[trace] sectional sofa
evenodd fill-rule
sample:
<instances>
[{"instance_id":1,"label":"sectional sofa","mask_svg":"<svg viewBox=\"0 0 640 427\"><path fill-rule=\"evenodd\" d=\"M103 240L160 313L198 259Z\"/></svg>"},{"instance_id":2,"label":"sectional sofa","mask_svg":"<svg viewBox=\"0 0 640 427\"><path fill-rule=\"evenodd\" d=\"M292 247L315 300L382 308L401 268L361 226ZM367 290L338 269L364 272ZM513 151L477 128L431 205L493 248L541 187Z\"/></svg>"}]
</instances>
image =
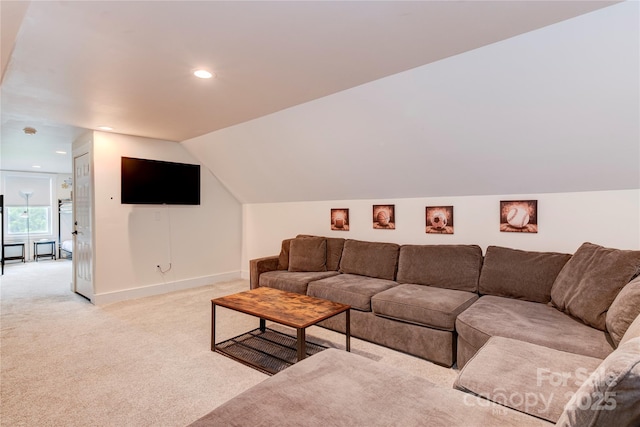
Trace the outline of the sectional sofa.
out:
<instances>
[{"instance_id":1,"label":"sectional sofa","mask_svg":"<svg viewBox=\"0 0 640 427\"><path fill-rule=\"evenodd\" d=\"M280 421L261 425L491 425L535 425L553 423L560 425L640 425L640 251L619 250L584 242L573 255L551 252L536 252L489 246L484 254L477 245L404 245L302 235L282 242L281 255L251 260L250 287L267 286L324 298L351 305L351 335L449 366L461 368L453 389L443 389L404 373L386 370L355 355L327 350L286 370L208 414L194 425L210 425L238 417L234 425L248 425L261 406L276 406L298 424ZM345 319L329 319L322 326L341 331ZM390 414L395 417L393 423L384 421ZM286 408L301 405L296 412Z\"/></svg>"},{"instance_id":2,"label":"sectional sofa","mask_svg":"<svg viewBox=\"0 0 640 427\"><path fill-rule=\"evenodd\" d=\"M491 336L498 335L569 352L602 359L614 350L614 344L604 322L607 310L622 287L640 272L640 252L606 248L586 242L573 255L551 252L532 252L494 246L488 247L484 255L478 245L407 245L302 235L283 241L280 255L250 260L250 287L265 286L327 299L351 305L351 335L417 356L448 367L456 363L460 369ZM343 332L345 321L340 315L323 323L324 327Z\"/></svg>"}]
</instances>

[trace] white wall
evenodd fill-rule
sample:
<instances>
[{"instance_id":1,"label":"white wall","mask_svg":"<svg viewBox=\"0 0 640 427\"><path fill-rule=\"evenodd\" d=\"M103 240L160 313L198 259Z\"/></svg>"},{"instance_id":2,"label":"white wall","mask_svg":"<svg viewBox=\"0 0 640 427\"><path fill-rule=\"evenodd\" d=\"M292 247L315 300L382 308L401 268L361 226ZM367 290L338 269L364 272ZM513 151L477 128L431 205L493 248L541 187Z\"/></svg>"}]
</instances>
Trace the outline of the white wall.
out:
<instances>
[{"instance_id":1,"label":"white wall","mask_svg":"<svg viewBox=\"0 0 640 427\"><path fill-rule=\"evenodd\" d=\"M124 205L120 203L120 173L122 156L188 163L199 163L178 143L108 133L94 132L94 145L95 275L94 279L95 303L100 304L135 297L150 295L240 277L242 210L240 205L205 167L201 167L201 206ZM157 271L158 264L167 270L171 261L171 270L164 274Z\"/></svg>"},{"instance_id":2,"label":"white wall","mask_svg":"<svg viewBox=\"0 0 640 427\"><path fill-rule=\"evenodd\" d=\"M640 249L640 190L622 190L618 191L483 196L333 201L253 204L244 205L245 222L244 227L243 277L248 277L249 259L279 254L281 240L301 233L361 240L393 242L403 244L478 244L485 250L489 244L527 250L572 253L585 241L623 249ZM501 200L538 200L538 234L499 232L499 204ZM454 206L454 235L425 234L425 206ZM396 230L377 230L372 227L372 204L395 204ZM349 208L350 231L330 231L330 212L331 208Z\"/></svg>"},{"instance_id":3,"label":"white wall","mask_svg":"<svg viewBox=\"0 0 640 427\"><path fill-rule=\"evenodd\" d=\"M71 182L73 174L71 172L66 174L57 174L56 181L56 187L55 194L57 199L70 199L71 197L72 186L65 183L65 182ZM69 165L70 170L72 167L72 165Z\"/></svg>"}]
</instances>

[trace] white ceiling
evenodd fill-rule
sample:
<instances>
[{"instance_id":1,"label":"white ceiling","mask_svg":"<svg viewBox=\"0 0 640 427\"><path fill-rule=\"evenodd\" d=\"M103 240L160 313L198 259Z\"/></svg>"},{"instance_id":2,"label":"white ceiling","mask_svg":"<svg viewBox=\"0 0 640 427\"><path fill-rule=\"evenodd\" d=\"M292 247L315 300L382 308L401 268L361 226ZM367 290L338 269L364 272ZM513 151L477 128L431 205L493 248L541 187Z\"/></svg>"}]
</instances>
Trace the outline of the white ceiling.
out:
<instances>
[{"instance_id":1,"label":"white ceiling","mask_svg":"<svg viewBox=\"0 0 640 427\"><path fill-rule=\"evenodd\" d=\"M44 172L70 172L71 141L85 130L109 124L118 133L176 141L182 141L464 52L592 11L617 2L577 1L201 1L1 1L0 8L2 23L2 59L0 168L6 170L32 170L35 163ZM198 67L205 67L218 74L215 80L198 80L190 74ZM35 136L24 135L22 129L29 125L39 130ZM68 151L66 155L53 154L57 150Z\"/></svg>"}]
</instances>

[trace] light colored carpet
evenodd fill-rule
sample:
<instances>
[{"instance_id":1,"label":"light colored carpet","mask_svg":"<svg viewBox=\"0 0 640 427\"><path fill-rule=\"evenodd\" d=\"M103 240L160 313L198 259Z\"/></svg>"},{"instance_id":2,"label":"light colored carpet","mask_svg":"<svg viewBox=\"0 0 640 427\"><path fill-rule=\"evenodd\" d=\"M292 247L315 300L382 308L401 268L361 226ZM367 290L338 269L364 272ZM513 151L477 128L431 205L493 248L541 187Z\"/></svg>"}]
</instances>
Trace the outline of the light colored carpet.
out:
<instances>
[{"instance_id":1,"label":"light colored carpet","mask_svg":"<svg viewBox=\"0 0 640 427\"><path fill-rule=\"evenodd\" d=\"M70 292L71 262L66 260L7 265L1 278L0 403L0 426L185 426L236 395L265 379L267 375L210 351L210 315L212 298L249 289L248 280L238 280L97 307L81 297ZM357 339L351 339L353 352L426 378L445 387L451 387L457 372L420 359ZM217 332L219 341L258 327L258 319L219 307ZM335 347L344 348L344 335L313 326L306 332L309 339L325 340Z\"/></svg>"}]
</instances>

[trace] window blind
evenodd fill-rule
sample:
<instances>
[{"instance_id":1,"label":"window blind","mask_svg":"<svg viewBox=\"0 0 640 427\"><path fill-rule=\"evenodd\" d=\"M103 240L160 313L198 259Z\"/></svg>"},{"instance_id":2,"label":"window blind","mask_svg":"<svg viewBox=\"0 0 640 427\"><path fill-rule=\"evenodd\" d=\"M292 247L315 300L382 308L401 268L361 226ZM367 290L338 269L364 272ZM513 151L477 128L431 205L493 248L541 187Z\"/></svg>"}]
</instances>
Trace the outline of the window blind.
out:
<instances>
[{"instance_id":1,"label":"window blind","mask_svg":"<svg viewBox=\"0 0 640 427\"><path fill-rule=\"evenodd\" d=\"M38 176L16 175L5 175L4 179L5 201L5 206L26 206L26 200L25 194L30 194L29 199L29 206L51 206L52 202L52 184L53 180L51 176Z\"/></svg>"}]
</instances>

